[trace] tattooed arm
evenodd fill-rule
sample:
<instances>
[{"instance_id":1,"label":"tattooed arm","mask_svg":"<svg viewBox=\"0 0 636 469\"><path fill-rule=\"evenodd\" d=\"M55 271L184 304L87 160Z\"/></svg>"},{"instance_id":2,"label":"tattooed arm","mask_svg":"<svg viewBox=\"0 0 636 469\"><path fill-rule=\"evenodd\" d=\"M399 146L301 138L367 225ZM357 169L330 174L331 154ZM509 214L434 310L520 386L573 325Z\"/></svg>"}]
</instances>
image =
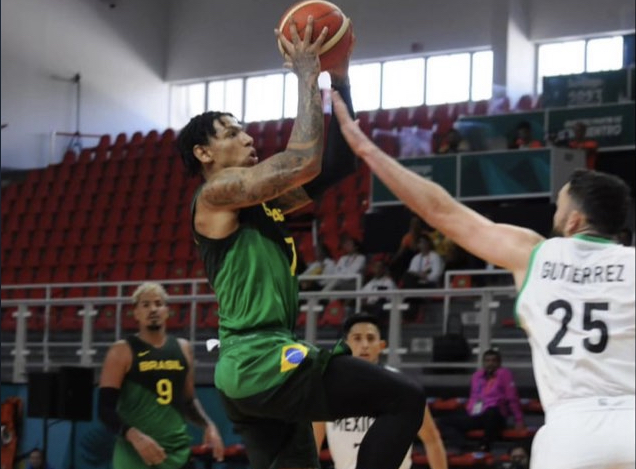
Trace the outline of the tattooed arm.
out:
<instances>
[{"instance_id":1,"label":"tattooed arm","mask_svg":"<svg viewBox=\"0 0 636 469\"><path fill-rule=\"evenodd\" d=\"M288 213L302 207L323 194L325 190L336 184L347 176L354 173L357 168L356 157L342 135L337 119L332 118L329 123L322 160L321 172L318 176L301 187L290 191L270 202L270 205L281 209L283 213ZM351 100L349 78L349 66L350 58L355 42L355 36L350 48L342 61L329 70L332 89L337 91L347 104L352 119L355 116Z\"/></svg>"},{"instance_id":2,"label":"tattooed arm","mask_svg":"<svg viewBox=\"0 0 636 469\"><path fill-rule=\"evenodd\" d=\"M317 79L320 72L318 52L326 34L326 28L315 42L311 42L311 30L314 22L308 22L305 39L300 40L294 27L292 27L292 43L279 33L278 35L286 52L286 66L292 68L298 77L298 114L293 127L287 149L254 166L229 166L220 170L208 177L196 203L211 211L226 211L254 205L277 197L313 179L320 171L323 148L323 121L322 104ZM238 138L251 145L251 140L238 128L233 132L220 134L220 148L224 139Z\"/></svg>"}]
</instances>

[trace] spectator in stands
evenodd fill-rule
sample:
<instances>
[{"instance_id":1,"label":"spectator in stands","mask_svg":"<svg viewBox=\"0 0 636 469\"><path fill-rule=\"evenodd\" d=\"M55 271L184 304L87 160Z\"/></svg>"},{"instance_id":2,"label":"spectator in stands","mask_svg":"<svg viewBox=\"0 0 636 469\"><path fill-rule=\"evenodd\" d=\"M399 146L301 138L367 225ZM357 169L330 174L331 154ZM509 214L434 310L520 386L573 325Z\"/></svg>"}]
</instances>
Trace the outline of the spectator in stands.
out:
<instances>
[{"instance_id":1,"label":"spectator in stands","mask_svg":"<svg viewBox=\"0 0 636 469\"><path fill-rule=\"evenodd\" d=\"M410 262L414 255L418 253L417 242L418 238L423 234L426 234L422 221L419 217L413 215L410 220L409 228L402 238L398 249L391 259L389 268L392 276L395 281L400 280L408 268Z\"/></svg>"},{"instance_id":2,"label":"spectator in stands","mask_svg":"<svg viewBox=\"0 0 636 469\"><path fill-rule=\"evenodd\" d=\"M430 237L425 234L421 234L417 240L418 253L411 260L407 272L403 275L401 288L409 289L432 288L436 288L441 286L442 275L444 271L444 262L441 256L435 251L433 243ZM410 298L406 300L409 306L408 310L404 314L404 319L413 320L417 318L420 306L426 303L426 298Z\"/></svg>"},{"instance_id":3,"label":"spectator in stands","mask_svg":"<svg viewBox=\"0 0 636 469\"><path fill-rule=\"evenodd\" d=\"M435 288L439 286L444 269L444 262L442 258L434 249L433 243L428 235L420 235L417 241L418 252L411 260L407 271L403 279L403 288Z\"/></svg>"},{"instance_id":4,"label":"spectator in stands","mask_svg":"<svg viewBox=\"0 0 636 469\"><path fill-rule=\"evenodd\" d=\"M99 385L98 415L101 421L117 437L113 454L113 469L153 467L165 467L176 468L187 467L191 457L191 442L186 423L186 419L203 429L203 443L209 446L216 460L224 460L224 443L216 426L209 418L196 397L194 383L194 359L192 347L189 341L171 336L166 333L166 324L168 316L167 294L162 285L152 282L142 283L133 293L134 315L139 325L138 333L116 342L109 349L103 364Z\"/></svg>"},{"instance_id":5,"label":"spectator in stands","mask_svg":"<svg viewBox=\"0 0 636 469\"><path fill-rule=\"evenodd\" d=\"M363 275L366 262L366 257L360 251L360 242L349 235L346 234L341 237L341 245L344 253L337 261L335 268L337 275L356 274ZM340 290L356 290L356 279L352 278L350 279L340 279L335 281L333 285L333 289Z\"/></svg>"},{"instance_id":6,"label":"spectator in stands","mask_svg":"<svg viewBox=\"0 0 636 469\"><path fill-rule=\"evenodd\" d=\"M580 121L575 123L573 130L573 137L568 142L568 147L575 149L580 149L585 150L586 154L587 168L593 170L596 164L596 159L598 147L598 141L586 137L587 127L583 122Z\"/></svg>"},{"instance_id":7,"label":"spectator in stands","mask_svg":"<svg viewBox=\"0 0 636 469\"><path fill-rule=\"evenodd\" d=\"M314 422L314 435L318 451L320 451L326 435L335 469L352 469L356 467L356 462L359 445L374 419L368 417L344 419L333 422ZM386 342L381 337L380 325L377 317L367 314L356 314L347 319L343 327L345 342L351 350L353 356L377 366L380 366L380 355L386 346ZM448 465L444 445L428 407L423 405L423 421L417 435L424 444L431 469L447 469ZM404 460L399 469L407 469L412 466L410 448ZM384 366L388 371L399 372L395 368Z\"/></svg>"},{"instance_id":8,"label":"spectator in stands","mask_svg":"<svg viewBox=\"0 0 636 469\"><path fill-rule=\"evenodd\" d=\"M388 269L384 260L380 259L377 259L372 262L371 268L373 276L363 287L361 291L370 292L375 292L385 290L393 290L397 288L395 283L388 273ZM383 309L383 305L389 300L387 297L377 296L370 296L363 299L363 305L368 312L380 318L385 318L385 312Z\"/></svg>"},{"instance_id":9,"label":"spectator in stands","mask_svg":"<svg viewBox=\"0 0 636 469\"><path fill-rule=\"evenodd\" d=\"M44 454L42 450L38 448L34 448L29 454L29 457L26 469L53 469L52 466L45 462L44 458Z\"/></svg>"},{"instance_id":10,"label":"spectator in stands","mask_svg":"<svg viewBox=\"0 0 636 469\"><path fill-rule=\"evenodd\" d=\"M617 238L618 239L616 240L624 246L634 246L633 239L633 234L632 230L626 227L619 231Z\"/></svg>"},{"instance_id":11,"label":"spectator in stands","mask_svg":"<svg viewBox=\"0 0 636 469\"><path fill-rule=\"evenodd\" d=\"M336 273L336 265L330 254L328 247L323 243L318 243L315 247L315 254L316 260L310 263L308 267L303 271L301 275L331 275ZM326 280L304 280L300 282L300 289L304 291L320 290L329 282Z\"/></svg>"},{"instance_id":12,"label":"spectator in stands","mask_svg":"<svg viewBox=\"0 0 636 469\"><path fill-rule=\"evenodd\" d=\"M439 424L444 438L450 446L465 446L465 433L471 430L482 429L484 433L484 437L480 444L479 451L490 451L492 443L499 437L502 430L506 428L508 417L512 414L515 421L515 429L520 430L525 429L521 405L512 374L508 369L501 366L501 356L498 351L490 349L484 352L482 360L483 368L473 374L470 387L470 396L465 408L458 413L439 420Z\"/></svg>"},{"instance_id":13,"label":"spectator in stands","mask_svg":"<svg viewBox=\"0 0 636 469\"><path fill-rule=\"evenodd\" d=\"M525 149L540 148L544 145L538 140L532 138L531 124L527 121L522 121L517 125L516 132L516 138L511 146L512 149Z\"/></svg>"},{"instance_id":14,"label":"spectator in stands","mask_svg":"<svg viewBox=\"0 0 636 469\"><path fill-rule=\"evenodd\" d=\"M497 466L497 469L529 469L529 457L528 450L524 446L520 445L516 445L511 447L508 452L509 460Z\"/></svg>"},{"instance_id":15,"label":"spectator in stands","mask_svg":"<svg viewBox=\"0 0 636 469\"><path fill-rule=\"evenodd\" d=\"M466 152L471 150L468 144L463 138L460 131L452 127L442 140L437 152L439 154L453 154L461 152Z\"/></svg>"}]
</instances>

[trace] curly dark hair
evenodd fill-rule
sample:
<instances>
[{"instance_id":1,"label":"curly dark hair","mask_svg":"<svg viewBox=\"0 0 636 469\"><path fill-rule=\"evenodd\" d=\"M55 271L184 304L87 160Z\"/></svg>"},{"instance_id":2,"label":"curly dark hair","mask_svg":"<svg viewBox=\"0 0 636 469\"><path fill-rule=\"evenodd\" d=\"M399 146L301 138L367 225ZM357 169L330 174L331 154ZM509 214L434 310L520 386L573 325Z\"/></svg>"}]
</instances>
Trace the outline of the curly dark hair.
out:
<instances>
[{"instance_id":1,"label":"curly dark hair","mask_svg":"<svg viewBox=\"0 0 636 469\"><path fill-rule=\"evenodd\" d=\"M196 176L200 174L202 167L201 163L196 157L193 152L194 146L207 144L209 138L216 135L216 130L213 123L224 116L234 117L231 113L214 111L210 111L193 117L185 127L179 133L176 143L177 149L185 166L186 172L189 176Z\"/></svg>"}]
</instances>

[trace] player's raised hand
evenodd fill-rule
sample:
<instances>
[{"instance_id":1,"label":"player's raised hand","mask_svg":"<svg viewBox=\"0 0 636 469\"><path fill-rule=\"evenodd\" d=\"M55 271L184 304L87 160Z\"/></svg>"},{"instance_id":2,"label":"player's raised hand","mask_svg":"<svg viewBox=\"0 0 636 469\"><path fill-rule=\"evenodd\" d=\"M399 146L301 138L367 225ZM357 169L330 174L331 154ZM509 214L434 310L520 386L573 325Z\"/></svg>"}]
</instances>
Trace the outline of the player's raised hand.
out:
<instances>
[{"instance_id":1,"label":"player's raised hand","mask_svg":"<svg viewBox=\"0 0 636 469\"><path fill-rule=\"evenodd\" d=\"M315 41L311 42L314 23L313 17L309 16L304 32L304 38L300 39L295 21L292 20L290 27L291 41L287 39L281 31L276 28L275 33L283 48L285 61L284 66L291 69L300 77L308 73L317 76L320 72L320 66L319 57L320 49L328 33L328 28L324 27Z\"/></svg>"}]
</instances>

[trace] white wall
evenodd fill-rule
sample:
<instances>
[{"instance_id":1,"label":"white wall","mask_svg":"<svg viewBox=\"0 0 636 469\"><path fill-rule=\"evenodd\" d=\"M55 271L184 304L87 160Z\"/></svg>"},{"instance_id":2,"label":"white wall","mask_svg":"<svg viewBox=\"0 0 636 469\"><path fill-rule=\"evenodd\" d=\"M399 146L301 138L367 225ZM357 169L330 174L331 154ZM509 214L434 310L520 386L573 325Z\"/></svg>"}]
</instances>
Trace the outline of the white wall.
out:
<instances>
[{"instance_id":1,"label":"white wall","mask_svg":"<svg viewBox=\"0 0 636 469\"><path fill-rule=\"evenodd\" d=\"M424 51L442 51L496 45L507 27L498 10L509 1L511 5L506 9L515 15L509 34L519 43L526 41L543 41L575 36L634 30L634 0L428 0L424 1L396 0L338 0L337 3L353 21L358 41L354 55L354 60L409 54L413 43L423 44ZM282 63L276 48L273 30L286 8L294 2L289 0L236 0L218 3L207 0L179 0L171 3L169 44L167 51L167 80L174 81L279 69ZM520 18L520 9L526 17ZM502 74L506 68L504 59Z\"/></svg>"},{"instance_id":2,"label":"white wall","mask_svg":"<svg viewBox=\"0 0 636 469\"><path fill-rule=\"evenodd\" d=\"M111 10L103 0L1 0L1 122L9 124L2 132L2 167L25 168L44 166L50 162L49 142L51 131L75 131L76 87L72 83L58 80L52 76L70 77L79 72L81 76L81 90L80 129L83 133L114 134L124 131L159 129L167 128L169 86L164 82L167 15L166 0L115 0L117 7ZM90 146L95 140L85 140L85 146Z\"/></svg>"},{"instance_id":3,"label":"white wall","mask_svg":"<svg viewBox=\"0 0 636 469\"><path fill-rule=\"evenodd\" d=\"M195 78L226 75L265 70L281 69L282 61L278 52L273 31L285 9L294 2L289 0L236 0L218 3L207 0L181 0L171 4L171 23L166 76L168 80L185 80ZM493 0L468 1L464 0L389 1L383 0L339 0L336 2L353 21L357 40L354 60L410 54L412 43L421 43L426 51L438 51L490 45L491 8Z\"/></svg>"},{"instance_id":4,"label":"white wall","mask_svg":"<svg viewBox=\"0 0 636 469\"><path fill-rule=\"evenodd\" d=\"M557 38L609 33L614 32L633 31L635 27L635 0L531 0L530 12L531 18L530 38L534 41L542 41Z\"/></svg>"},{"instance_id":5,"label":"white wall","mask_svg":"<svg viewBox=\"0 0 636 469\"><path fill-rule=\"evenodd\" d=\"M50 161L49 136L53 130L75 131L75 88L71 83L54 80L51 75L68 77L81 72L81 132L102 134L162 129L168 126L169 82L280 69L282 62L276 47L273 30L283 12L294 0L114 0L117 8L109 9L107 0L1 0L1 122L10 124L2 133L2 166L25 168L47 165ZM531 74L532 64L527 67L517 60L519 50L530 61L534 60L531 42L610 32L634 30L634 0L402 0L337 0L338 5L353 19L358 40L353 60L404 55L412 52L412 44L418 43L426 53L489 46L495 51L495 83L518 94L523 93L524 73ZM507 2L516 3L503 16L500 11Z\"/></svg>"}]
</instances>

